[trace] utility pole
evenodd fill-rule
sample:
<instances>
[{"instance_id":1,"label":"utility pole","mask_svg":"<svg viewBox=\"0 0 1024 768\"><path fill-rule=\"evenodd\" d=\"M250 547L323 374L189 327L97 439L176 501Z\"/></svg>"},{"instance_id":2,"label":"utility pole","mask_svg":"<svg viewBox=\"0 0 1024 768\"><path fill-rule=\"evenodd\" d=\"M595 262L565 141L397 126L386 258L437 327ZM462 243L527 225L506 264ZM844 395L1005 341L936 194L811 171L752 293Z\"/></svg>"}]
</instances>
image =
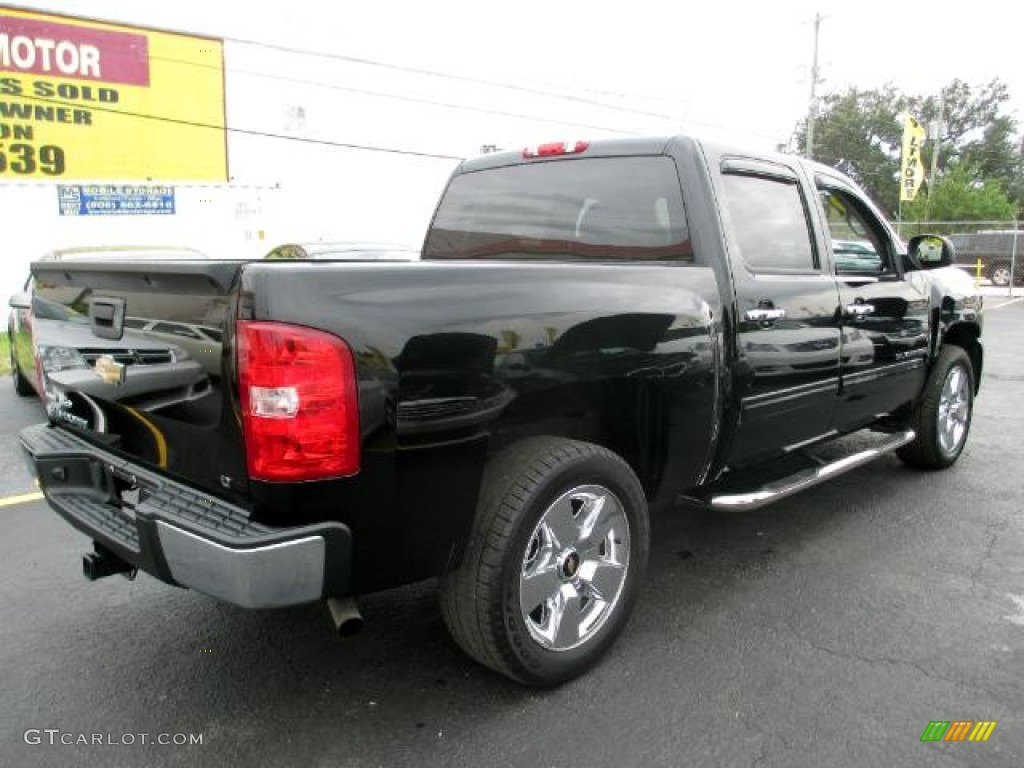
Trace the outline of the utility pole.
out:
<instances>
[{"instance_id":1,"label":"utility pole","mask_svg":"<svg viewBox=\"0 0 1024 768\"><path fill-rule=\"evenodd\" d=\"M807 127L805 137L805 156L809 159L813 158L814 138L815 123L818 112L817 94L816 92L817 86L820 82L819 57L819 36L821 22L826 18L817 12L814 19L814 42L811 75L810 94L808 112Z\"/></svg>"},{"instance_id":2,"label":"utility pole","mask_svg":"<svg viewBox=\"0 0 1024 768\"><path fill-rule=\"evenodd\" d=\"M940 89L938 101L938 113L936 119L929 124L929 138L932 142L931 173L929 179L925 218L930 218L931 199L936 182L937 171L943 127L944 105L944 95Z\"/></svg>"}]
</instances>

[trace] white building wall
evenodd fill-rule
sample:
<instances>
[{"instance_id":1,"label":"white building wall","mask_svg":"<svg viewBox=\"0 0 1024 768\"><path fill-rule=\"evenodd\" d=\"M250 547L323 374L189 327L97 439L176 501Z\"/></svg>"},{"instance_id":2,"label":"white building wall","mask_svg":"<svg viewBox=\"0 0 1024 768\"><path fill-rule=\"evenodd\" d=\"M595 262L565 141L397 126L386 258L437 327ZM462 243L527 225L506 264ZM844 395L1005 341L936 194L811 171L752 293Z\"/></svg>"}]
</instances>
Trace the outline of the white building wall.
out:
<instances>
[{"instance_id":1,"label":"white building wall","mask_svg":"<svg viewBox=\"0 0 1024 768\"><path fill-rule=\"evenodd\" d=\"M0 295L6 297L21 288L27 276L29 262L54 249L87 245L162 245L191 247L218 258L259 258L271 248L270 244L283 230L279 205L280 190L270 187L219 185L174 185L176 213L169 215L104 215L66 216L59 213L57 185L52 183L0 182L0 255Z\"/></svg>"}]
</instances>

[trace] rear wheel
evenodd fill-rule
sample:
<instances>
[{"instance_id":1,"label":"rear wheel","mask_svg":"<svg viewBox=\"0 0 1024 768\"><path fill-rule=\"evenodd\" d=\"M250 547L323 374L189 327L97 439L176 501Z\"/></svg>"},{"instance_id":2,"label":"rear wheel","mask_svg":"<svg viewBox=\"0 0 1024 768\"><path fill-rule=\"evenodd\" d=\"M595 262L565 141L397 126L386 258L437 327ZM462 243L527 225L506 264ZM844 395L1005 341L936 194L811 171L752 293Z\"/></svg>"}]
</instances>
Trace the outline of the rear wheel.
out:
<instances>
[{"instance_id":1,"label":"rear wheel","mask_svg":"<svg viewBox=\"0 0 1024 768\"><path fill-rule=\"evenodd\" d=\"M646 566L649 548L649 526L646 501L640 483L628 465L614 453L593 444L548 437L523 440L494 459L486 470L473 531L461 564L440 579L442 612L453 638L475 660L511 678L530 685L553 685L580 675L599 660L625 626Z\"/></svg>"},{"instance_id":2,"label":"rear wheel","mask_svg":"<svg viewBox=\"0 0 1024 768\"><path fill-rule=\"evenodd\" d=\"M940 469L950 466L959 458L967 439L973 411L974 375L970 360L964 349L954 345L946 345L942 349L934 366L913 416L912 425L917 434L916 440L898 451L898 455L907 465L929 469Z\"/></svg>"},{"instance_id":3,"label":"rear wheel","mask_svg":"<svg viewBox=\"0 0 1024 768\"><path fill-rule=\"evenodd\" d=\"M1000 287L1004 287L1010 285L1011 275L1011 268L1009 264L1005 263L998 263L991 268L989 272L989 278L992 284Z\"/></svg>"},{"instance_id":4,"label":"rear wheel","mask_svg":"<svg viewBox=\"0 0 1024 768\"><path fill-rule=\"evenodd\" d=\"M26 397L31 396L35 394L30 382L22 373L19 366L13 350L12 344L11 357L11 369L13 382L15 391L18 395Z\"/></svg>"}]
</instances>

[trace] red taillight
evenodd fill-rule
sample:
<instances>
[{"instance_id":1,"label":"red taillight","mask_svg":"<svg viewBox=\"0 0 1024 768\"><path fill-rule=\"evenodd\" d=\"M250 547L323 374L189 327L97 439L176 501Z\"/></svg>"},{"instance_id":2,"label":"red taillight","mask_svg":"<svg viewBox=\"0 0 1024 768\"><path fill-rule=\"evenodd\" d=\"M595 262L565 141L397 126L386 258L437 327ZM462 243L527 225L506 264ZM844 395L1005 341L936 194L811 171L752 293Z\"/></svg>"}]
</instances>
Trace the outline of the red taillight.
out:
<instances>
[{"instance_id":1,"label":"red taillight","mask_svg":"<svg viewBox=\"0 0 1024 768\"><path fill-rule=\"evenodd\" d=\"M589 146L589 142L585 141L577 141L575 142L558 142L542 144L534 147L528 147L523 150L522 155L525 158L546 157L569 154L576 154L584 152Z\"/></svg>"},{"instance_id":2,"label":"red taillight","mask_svg":"<svg viewBox=\"0 0 1024 768\"><path fill-rule=\"evenodd\" d=\"M271 481L308 481L355 474L359 469L359 431L357 385L351 351L342 339L321 331L276 322L238 321L237 348L240 395L248 472L252 479Z\"/></svg>"}]
</instances>

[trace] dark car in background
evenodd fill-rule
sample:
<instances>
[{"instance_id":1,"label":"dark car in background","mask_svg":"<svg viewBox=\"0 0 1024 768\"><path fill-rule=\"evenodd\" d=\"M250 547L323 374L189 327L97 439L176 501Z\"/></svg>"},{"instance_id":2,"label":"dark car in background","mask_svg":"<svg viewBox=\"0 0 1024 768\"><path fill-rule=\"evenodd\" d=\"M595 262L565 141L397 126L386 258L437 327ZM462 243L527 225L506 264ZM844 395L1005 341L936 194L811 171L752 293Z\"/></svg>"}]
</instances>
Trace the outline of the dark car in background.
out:
<instances>
[{"instance_id":1,"label":"dark car in background","mask_svg":"<svg viewBox=\"0 0 1024 768\"><path fill-rule=\"evenodd\" d=\"M1011 273L1015 285L1024 284L1024 230L987 230L973 233L955 234L947 236L955 248L956 265L969 272L973 277L976 273L978 260L981 260L981 276L988 279L995 286L1004 287L1010 285Z\"/></svg>"}]
</instances>

